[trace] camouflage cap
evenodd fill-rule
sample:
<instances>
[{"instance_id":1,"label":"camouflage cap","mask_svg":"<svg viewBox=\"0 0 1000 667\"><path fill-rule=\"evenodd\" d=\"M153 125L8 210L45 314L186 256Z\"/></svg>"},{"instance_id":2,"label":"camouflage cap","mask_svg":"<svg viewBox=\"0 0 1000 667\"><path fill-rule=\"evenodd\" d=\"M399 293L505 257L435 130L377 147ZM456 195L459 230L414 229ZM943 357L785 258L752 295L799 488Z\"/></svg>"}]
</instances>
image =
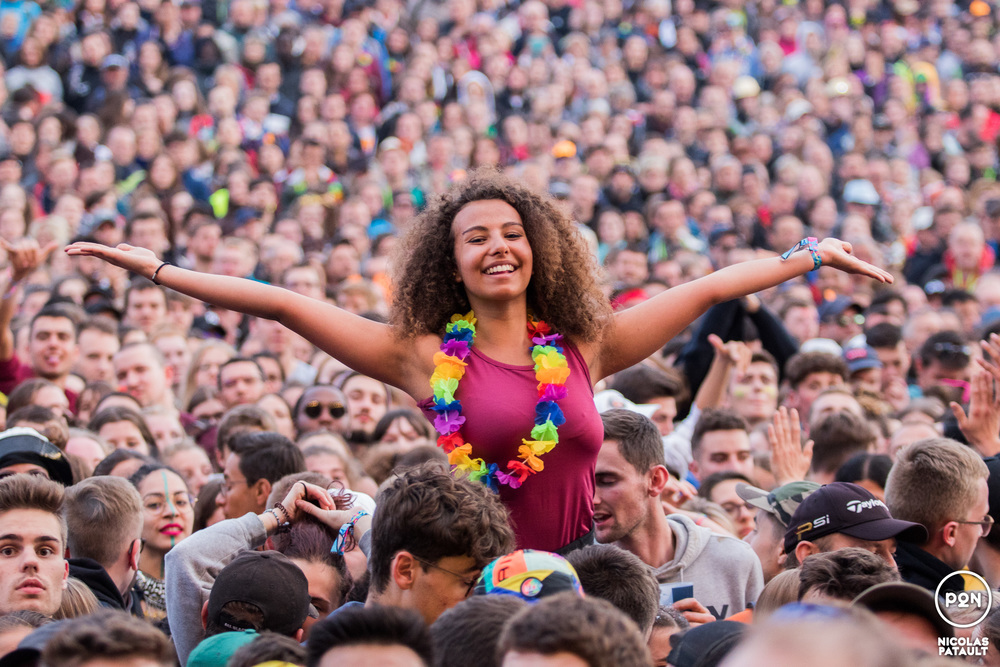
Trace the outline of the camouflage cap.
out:
<instances>
[{"instance_id":1,"label":"camouflage cap","mask_svg":"<svg viewBox=\"0 0 1000 667\"><path fill-rule=\"evenodd\" d=\"M800 503L811 493L820 487L819 483L804 481L797 481L785 484L769 492L744 483L737 483L736 488L736 494L750 505L768 512L775 516L780 523L787 528L793 514Z\"/></svg>"}]
</instances>

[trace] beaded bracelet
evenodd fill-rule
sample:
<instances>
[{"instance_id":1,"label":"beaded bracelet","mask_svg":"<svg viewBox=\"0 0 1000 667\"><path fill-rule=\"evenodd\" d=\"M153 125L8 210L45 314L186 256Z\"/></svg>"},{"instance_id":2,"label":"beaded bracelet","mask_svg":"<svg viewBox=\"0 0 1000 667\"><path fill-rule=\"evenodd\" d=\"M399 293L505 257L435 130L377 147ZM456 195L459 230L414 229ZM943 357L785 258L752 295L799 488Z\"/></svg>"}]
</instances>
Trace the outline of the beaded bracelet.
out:
<instances>
[{"instance_id":1,"label":"beaded bracelet","mask_svg":"<svg viewBox=\"0 0 1000 667\"><path fill-rule=\"evenodd\" d=\"M278 512L273 508L269 508L262 513L272 515L275 519L277 525L274 532L279 533L284 532L290 528L290 523L286 521L282 522L281 518L278 516Z\"/></svg>"},{"instance_id":2,"label":"beaded bracelet","mask_svg":"<svg viewBox=\"0 0 1000 667\"><path fill-rule=\"evenodd\" d=\"M291 516L287 509L283 506L281 502L274 503L273 509L279 511L283 514L285 518L284 523L290 523L291 519Z\"/></svg>"},{"instance_id":3,"label":"beaded bracelet","mask_svg":"<svg viewBox=\"0 0 1000 667\"><path fill-rule=\"evenodd\" d=\"M809 250L813 260L813 271L819 269L822 265L822 259L818 249L818 240L814 237L809 237L803 239L780 256L782 260L788 260L790 256L799 250L805 248Z\"/></svg>"},{"instance_id":4,"label":"beaded bracelet","mask_svg":"<svg viewBox=\"0 0 1000 667\"><path fill-rule=\"evenodd\" d=\"M340 528L338 535L331 549L331 553L343 554L347 547L349 539L353 541L354 533L354 525L360 518L371 515L366 511L360 510L353 515L351 519Z\"/></svg>"}]
</instances>

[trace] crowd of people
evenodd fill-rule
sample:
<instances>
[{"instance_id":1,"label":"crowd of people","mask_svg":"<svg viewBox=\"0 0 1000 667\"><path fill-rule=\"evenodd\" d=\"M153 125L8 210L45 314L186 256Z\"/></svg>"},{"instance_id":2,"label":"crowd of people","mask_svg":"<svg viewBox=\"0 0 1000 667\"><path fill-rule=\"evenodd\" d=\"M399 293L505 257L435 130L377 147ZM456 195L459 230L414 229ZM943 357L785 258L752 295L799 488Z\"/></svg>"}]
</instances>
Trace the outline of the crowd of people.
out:
<instances>
[{"instance_id":1,"label":"crowd of people","mask_svg":"<svg viewBox=\"0 0 1000 667\"><path fill-rule=\"evenodd\" d=\"M7 0L0 3L0 368L0 663L78 667L103 661L200 667L372 665L802 665L939 665L962 659L1000 666L1000 615L988 594L1000 580L1000 368L1000 7L989 1L580 0L86 0L80 4Z\"/></svg>"}]
</instances>

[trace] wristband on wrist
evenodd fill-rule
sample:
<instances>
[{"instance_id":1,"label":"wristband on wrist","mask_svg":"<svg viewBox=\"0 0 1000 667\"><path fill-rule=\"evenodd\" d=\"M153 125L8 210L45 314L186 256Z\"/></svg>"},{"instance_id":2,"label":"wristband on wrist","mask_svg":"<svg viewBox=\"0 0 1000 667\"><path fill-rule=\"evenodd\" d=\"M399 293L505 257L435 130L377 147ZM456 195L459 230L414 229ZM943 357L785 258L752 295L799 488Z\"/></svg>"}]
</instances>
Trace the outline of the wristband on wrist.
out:
<instances>
[{"instance_id":1,"label":"wristband on wrist","mask_svg":"<svg viewBox=\"0 0 1000 667\"><path fill-rule=\"evenodd\" d=\"M819 269L822 265L822 259L818 249L818 240L814 237L809 237L803 239L780 256L782 260L788 260L792 254L804 248L808 249L813 259L813 270Z\"/></svg>"},{"instance_id":2,"label":"wristband on wrist","mask_svg":"<svg viewBox=\"0 0 1000 667\"><path fill-rule=\"evenodd\" d=\"M16 294L18 289L21 285L21 281L19 280L17 281L11 281L2 296L2 300L7 300Z\"/></svg>"},{"instance_id":3,"label":"wristband on wrist","mask_svg":"<svg viewBox=\"0 0 1000 667\"><path fill-rule=\"evenodd\" d=\"M170 262L166 262L161 263L153 273L150 278L150 279L154 284L158 285L162 284L156 279L161 270L166 266L171 265Z\"/></svg>"},{"instance_id":4,"label":"wristband on wrist","mask_svg":"<svg viewBox=\"0 0 1000 667\"><path fill-rule=\"evenodd\" d=\"M284 519L283 523L290 523L291 519L291 516L287 509L285 509L282 503L278 502L274 504L273 509L279 511L284 515Z\"/></svg>"},{"instance_id":5,"label":"wristband on wrist","mask_svg":"<svg viewBox=\"0 0 1000 667\"><path fill-rule=\"evenodd\" d=\"M370 514L363 510L358 510L347 523L342 526L339 531L338 536L331 549L331 553L343 554L345 551L349 551L355 545L354 532L354 527L356 522L364 516L369 516Z\"/></svg>"},{"instance_id":6,"label":"wristband on wrist","mask_svg":"<svg viewBox=\"0 0 1000 667\"><path fill-rule=\"evenodd\" d=\"M269 508L264 511L263 514L269 514L275 518L276 524L275 532L283 532L290 528L290 523L286 521L283 522L275 508Z\"/></svg>"}]
</instances>

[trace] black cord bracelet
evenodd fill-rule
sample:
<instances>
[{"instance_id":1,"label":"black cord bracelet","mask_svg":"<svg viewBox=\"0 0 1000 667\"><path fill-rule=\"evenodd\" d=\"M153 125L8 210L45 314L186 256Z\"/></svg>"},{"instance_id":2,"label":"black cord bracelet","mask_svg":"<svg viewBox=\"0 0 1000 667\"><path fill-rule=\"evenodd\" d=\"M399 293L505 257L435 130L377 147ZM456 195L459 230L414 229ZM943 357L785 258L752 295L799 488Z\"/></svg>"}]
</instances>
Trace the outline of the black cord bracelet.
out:
<instances>
[{"instance_id":1,"label":"black cord bracelet","mask_svg":"<svg viewBox=\"0 0 1000 667\"><path fill-rule=\"evenodd\" d=\"M161 285L161 283L157 281L157 276L162 269L167 266L172 264L169 262L163 262L153 273L149 279L156 285Z\"/></svg>"}]
</instances>

